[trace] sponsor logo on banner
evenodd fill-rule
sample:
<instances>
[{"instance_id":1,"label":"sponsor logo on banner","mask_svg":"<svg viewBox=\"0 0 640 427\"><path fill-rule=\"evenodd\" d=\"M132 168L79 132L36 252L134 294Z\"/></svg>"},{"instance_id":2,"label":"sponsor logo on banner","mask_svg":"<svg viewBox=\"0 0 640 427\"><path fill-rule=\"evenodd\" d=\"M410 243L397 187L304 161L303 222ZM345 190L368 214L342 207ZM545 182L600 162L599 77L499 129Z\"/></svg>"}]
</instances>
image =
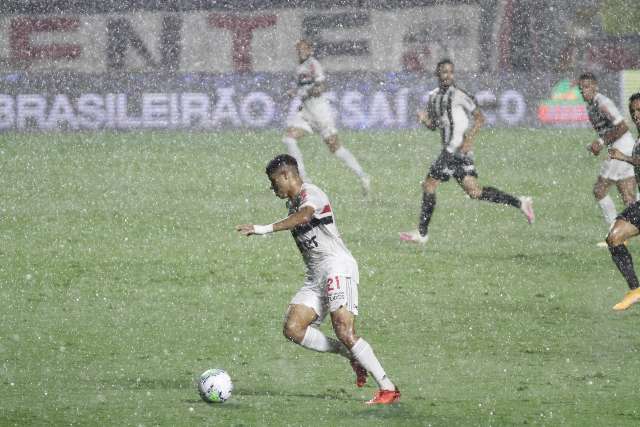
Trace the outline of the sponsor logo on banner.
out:
<instances>
[{"instance_id":1,"label":"sponsor logo on banner","mask_svg":"<svg viewBox=\"0 0 640 427\"><path fill-rule=\"evenodd\" d=\"M584 101L578 87L572 80L565 78L554 85L551 91L551 98L542 101L538 108L538 117L541 123L548 124L586 124L589 120Z\"/></svg>"}]
</instances>

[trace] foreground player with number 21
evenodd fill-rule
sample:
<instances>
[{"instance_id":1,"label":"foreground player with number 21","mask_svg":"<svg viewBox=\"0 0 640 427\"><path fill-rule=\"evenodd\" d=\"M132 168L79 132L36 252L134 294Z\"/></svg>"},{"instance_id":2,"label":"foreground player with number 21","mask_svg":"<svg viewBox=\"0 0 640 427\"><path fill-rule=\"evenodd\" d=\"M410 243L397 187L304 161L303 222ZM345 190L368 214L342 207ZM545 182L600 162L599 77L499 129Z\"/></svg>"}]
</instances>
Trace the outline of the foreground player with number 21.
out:
<instances>
[{"instance_id":1,"label":"foreground player with number 21","mask_svg":"<svg viewBox=\"0 0 640 427\"><path fill-rule=\"evenodd\" d=\"M387 376L369 344L355 333L355 317L358 313L358 284L359 278L358 265L339 235L335 221L332 207L326 194L316 186L302 181L295 158L284 153L270 161L265 171L271 183L271 187L277 197L287 200L289 216L270 225L259 225L245 224L236 226L236 230L246 236L259 235L286 230L290 230L306 265L305 283L290 302L283 327L285 337L306 348L320 352L336 353L350 360L352 367L356 374L356 386L361 387L366 383L368 372L372 375L380 388L367 404L390 404L399 400L400 392ZM334 332L339 340L328 337L317 328L329 312Z\"/></svg>"}]
</instances>

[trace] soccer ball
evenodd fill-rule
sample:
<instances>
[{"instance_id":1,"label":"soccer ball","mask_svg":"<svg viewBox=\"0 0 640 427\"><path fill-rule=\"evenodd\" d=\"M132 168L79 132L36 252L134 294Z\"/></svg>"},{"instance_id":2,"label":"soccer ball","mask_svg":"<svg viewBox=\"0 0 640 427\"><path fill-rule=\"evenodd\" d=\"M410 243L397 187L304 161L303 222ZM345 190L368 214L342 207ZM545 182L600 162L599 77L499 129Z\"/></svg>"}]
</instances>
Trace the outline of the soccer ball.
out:
<instances>
[{"instance_id":1,"label":"soccer ball","mask_svg":"<svg viewBox=\"0 0 640 427\"><path fill-rule=\"evenodd\" d=\"M212 403L223 403L230 397L233 389L233 384L230 377L227 372L221 369L210 369L201 374L198 384L198 390L201 397L205 402Z\"/></svg>"}]
</instances>

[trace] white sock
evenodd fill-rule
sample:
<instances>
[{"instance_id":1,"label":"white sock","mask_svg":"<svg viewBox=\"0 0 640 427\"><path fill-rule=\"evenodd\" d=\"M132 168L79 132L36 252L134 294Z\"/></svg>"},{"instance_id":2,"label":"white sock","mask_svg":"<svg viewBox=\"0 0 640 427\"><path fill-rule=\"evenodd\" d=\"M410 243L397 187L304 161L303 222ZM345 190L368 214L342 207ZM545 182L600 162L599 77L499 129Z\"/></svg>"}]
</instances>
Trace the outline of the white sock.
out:
<instances>
[{"instance_id":1,"label":"white sock","mask_svg":"<svg viewBox=\"0 0 640 427\"><path fill-rule=\"evenodd\" d=\"M306 348L319 352L326 352L338 354L348 359L352 358L351 352L339 341L328 337L315 327L308 326L305 335L300 345Z\"/></svg>"},{"instance_id":2,"label":"white sock","mask_svg":"<svg viewBox=\"0 0 640 427\"><path fill-rule=\"evenodd\" d=\"M366 175L358 162L351 152L343 146L342 146L336 150L334 154L346 164L346 166L350 168L358 177L362 177Z\"/></svg>"},{"instance_id":3,"label":"white sock","mask_svg":"<svg viewBox=\"0 0 640 427\"><path fill-rule=\"evenodd\" d=\"M295 158L298 164L298 169L300 175L304 182L306 174L303 161L303 157L301 152L298 146L296 139L289 137L284 137L283 142L287 149L288 154Z\"/></svg>"},{"instance_id":4,"label":"white sock","mask_svg":"<svg viewBox=\"0 0 640 427\"><path fill-rule=\"evenodd\" d=\"M614 222L617 215L615 205L611 197L607 195L602 199L598 201L598 203L602 211L604 218L608 225L610 225Z\"/></svg>"},{"instance_id":5,"label":"white sock","mask_svg":"<svg viewBox=\"0 0 640 427\"><path fill-rule=\"evenodd\" d=\"M374 378L378 384L379 388L385 390L395 390L395 386L387 376L371 347L363 338L359 338L352 348L351 351L354 357Z\"/></svg>"}]
</instances>

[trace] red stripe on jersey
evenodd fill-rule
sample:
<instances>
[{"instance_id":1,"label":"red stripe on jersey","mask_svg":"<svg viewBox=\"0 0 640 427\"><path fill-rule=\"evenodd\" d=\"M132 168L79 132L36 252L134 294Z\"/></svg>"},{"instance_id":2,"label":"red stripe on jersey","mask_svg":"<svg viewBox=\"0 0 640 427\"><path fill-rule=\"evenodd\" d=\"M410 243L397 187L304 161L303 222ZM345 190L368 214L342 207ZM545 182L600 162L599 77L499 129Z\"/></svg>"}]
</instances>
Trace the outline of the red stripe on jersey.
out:
<instances>
[{"instance_id":1,"label":"red stripe on jersey","mask_svg":"<svg viewBox=\"0 0 640 427\"><path fill-rule=\"evenodd\" d=\"M321 214L327 213L332 211L331 207L328 203L327 205L325 205L323 209L320 213Z\"/></svg>"}]
</instances>

